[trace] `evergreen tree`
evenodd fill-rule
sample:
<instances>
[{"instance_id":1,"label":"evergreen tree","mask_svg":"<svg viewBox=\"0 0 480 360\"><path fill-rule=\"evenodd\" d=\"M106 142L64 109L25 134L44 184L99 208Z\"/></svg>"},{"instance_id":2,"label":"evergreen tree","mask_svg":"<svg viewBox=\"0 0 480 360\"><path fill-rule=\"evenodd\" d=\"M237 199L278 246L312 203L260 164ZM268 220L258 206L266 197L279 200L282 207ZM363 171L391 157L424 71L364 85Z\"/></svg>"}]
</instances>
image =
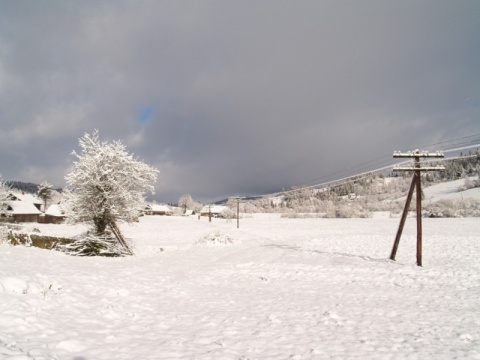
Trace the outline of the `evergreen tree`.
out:
<instances>
[{"instance_id":1,"label":"evergreen tree","mask_svg":"<svg viewBox=\"0 0 480 360\"><path fill-rule=\"evenodd\" d=\"M7 208L7 202L9 198L10 189L4 181L0 178L0 214L4 214L6 212Z\"/></svg>"},{"instance_id":2,"label":"evergreen tree","mask_svg":"<svg viewBox=\"0 0 480 360\"><path fill-rule=\"evenodd\" d=\"M48 181L43 181L38 187L37 196L44 201L44 211L46 211L47 207L47 200L51 198L53 189L53 185L47 182Z\"/></svg>"}]
</instances>

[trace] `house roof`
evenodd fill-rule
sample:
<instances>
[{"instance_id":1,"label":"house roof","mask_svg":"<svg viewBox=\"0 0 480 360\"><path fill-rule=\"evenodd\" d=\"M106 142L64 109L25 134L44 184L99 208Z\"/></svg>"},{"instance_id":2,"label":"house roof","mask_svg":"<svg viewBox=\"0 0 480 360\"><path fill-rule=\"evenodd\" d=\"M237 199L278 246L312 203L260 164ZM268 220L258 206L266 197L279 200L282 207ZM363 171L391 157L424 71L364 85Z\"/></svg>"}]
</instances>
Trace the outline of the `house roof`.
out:
<instances>
[{"instance_id":1,"label":"house roof","mask_svg":"<svg viewBox=\"0 0 480 360\"><path fill-rule=\"evenodd\" d=\"M47 215L59 217L63 217L65 216L65 212L61 207L60 205L56 204L51 204L45 213Z\"/></svg>"},{"instance_id":2,"label":"house roof","mask_svg":"<svg viewBox=\"0 0 480 360\"><path fill-rule=\"evenodd\" d=\"M10 200L12 201L7 201L8 206L12 209L8 211L10 214L17 215L23 214L24 215L29 215L34 214L32 215L37 215L41 214L41 211L36 208L34 204L29 202L16 200Z\"/></svg>"},{"instance_id":3,"label":"house roof","mask_svg":"<svg viewBox=\"0 0 480 360\"><path fill-rule=\"evenodd\" d=\"M20 192L10 192L10 196L12 199L12 201L18 201L27 202L33 204L41 205L45 203L44 202L35 196L31 194Z\"/></svg>"},{"instance_id":4,"label":"house roof","mask_svg":"<svg viewBox=\"0 0 480 360\"><path fill-rule=\"evenodd\" d=\"M172 211L167 205L155 204L149 204L148 206L147 204L147 209L151 210L155 212L172 212Z\"/></svg>"}]
</instances>

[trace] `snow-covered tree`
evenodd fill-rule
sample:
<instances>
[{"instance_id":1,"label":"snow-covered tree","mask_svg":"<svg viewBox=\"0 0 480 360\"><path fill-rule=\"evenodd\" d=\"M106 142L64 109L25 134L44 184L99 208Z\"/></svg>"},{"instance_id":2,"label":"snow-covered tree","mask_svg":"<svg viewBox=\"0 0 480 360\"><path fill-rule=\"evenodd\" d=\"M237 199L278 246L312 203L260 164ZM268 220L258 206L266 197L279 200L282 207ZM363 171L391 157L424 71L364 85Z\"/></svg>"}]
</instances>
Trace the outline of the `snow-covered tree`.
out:
<instances>
[{"instance_id":1,"label":"snow-covered tree","mask_svg":"<svg viewBox=\"0 0 480 360\"><path fill-rule=\"evenodd\" d=\"M191 195L187 194L185 194L181 196L178 201L178 206L182 207L184 210L185 211L188 209L192 209L192 207L194 203L194 201Z\"/></svg>"},{"instance_id":2,"label":"snow-covered tree","mask_svg":"<svg viewBox=\"0 0 480 360\"><path fill-rule=\"evenodd\" d=\"M53 189L53 185L47 182L48 181L43 181L38 187L37 196L44 201L44 211L46 211L47 207L47 200L51 198Z\"/></svg>"},{"instance_id":3,"label":"snow-covered tree","mask_svg":"<svg viewBox=\"0 0 480 360\"><path fill-rule=\"evenodd\" d=\"M5 212L7 208L7 200L9 199L9 195L10 189L0 177L0 214L6 213Z\"/></svg>"},{"instance_id":4,"label":"snow-covered tree","mask_svg":"<svg viewBox=\"0 0 480 360\"><path fill-rule=\"evenodd\" d=\"M81 153L71 152L77 159L71 172L66 176L67 188L65 192L65 209L69 223L86 223L92 225L97 235L103 235L108 225L115 227L116 220L121 220L130 223L138 220L139 210L145 206L145 196L147 192L154 193L154 184L157 178L158 170L134 158L132 154L127 153L126 148L121 141L106 142L100 141L97 129L91 134L86 133L79 141Z\"/></svg>"}]
</instances>

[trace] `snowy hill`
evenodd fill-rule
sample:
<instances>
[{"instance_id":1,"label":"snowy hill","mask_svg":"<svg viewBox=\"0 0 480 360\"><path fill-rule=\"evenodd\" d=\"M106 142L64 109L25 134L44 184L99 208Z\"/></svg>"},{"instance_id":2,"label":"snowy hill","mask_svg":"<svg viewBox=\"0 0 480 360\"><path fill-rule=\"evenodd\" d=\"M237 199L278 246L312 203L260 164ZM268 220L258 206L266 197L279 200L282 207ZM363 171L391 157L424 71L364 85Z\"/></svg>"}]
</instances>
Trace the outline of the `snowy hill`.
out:
<instances>
[{"instance_id":1,"label":"snowy hill","mask_svg":"<svg viewBox=\"0 0 480 360\"><path fill-rule=\"evenodd\" d=\"M425 201L435 202L441 200L452 200L473 199L480 200L480 187L473 188L468 190L460 191L458 190L465 184L465 179L460 179L458 180L450 181L437 184L427 187L423 189L424 191ZM478 180L478 177L470 177L471 180Z\"/></svg>"}]
</instances>

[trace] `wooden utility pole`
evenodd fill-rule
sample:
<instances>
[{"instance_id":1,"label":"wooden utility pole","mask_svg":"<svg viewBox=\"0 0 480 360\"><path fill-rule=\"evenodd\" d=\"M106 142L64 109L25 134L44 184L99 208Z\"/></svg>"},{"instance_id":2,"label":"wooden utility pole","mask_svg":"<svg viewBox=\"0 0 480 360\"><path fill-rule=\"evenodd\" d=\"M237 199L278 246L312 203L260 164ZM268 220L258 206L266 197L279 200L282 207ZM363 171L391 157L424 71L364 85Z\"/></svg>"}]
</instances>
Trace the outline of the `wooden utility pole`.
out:
<instances>
[{"instance_id":1,"label":"wooden utility pole","mask_svg":"<svg viewBox=\"0 0 480 360\"><path fill-rule=\"evenodd\" d=\"M236 199L237 201L237 228L239 228L239 208L240 200L244 198L242 197L232 197L232 199Z\"/></svg>"},{"instance_id":2,"label":"wooden utility pole","mask_svg":"<svg viewBox=\"0 0 480 360\"><path fill-rule=\"evenodd\" d=\"M436 171L445 170L444 166L422 167L420 162L420 158L443 158L444 154L440 152L433 153L416 151L412 152L404 153L394 151L393 158L413 158L414 162L413 167L394 167L393 171L413 171L412 181L402 215L400 223L390 257L391 260L395 260L395 258L399 243L410 206L411 201L414 190L416 189L416 207L417 229L417 250L416 257L418 266L422 266L422 226L421 187L421 171Z\"/></svg>"}]
</instances>

